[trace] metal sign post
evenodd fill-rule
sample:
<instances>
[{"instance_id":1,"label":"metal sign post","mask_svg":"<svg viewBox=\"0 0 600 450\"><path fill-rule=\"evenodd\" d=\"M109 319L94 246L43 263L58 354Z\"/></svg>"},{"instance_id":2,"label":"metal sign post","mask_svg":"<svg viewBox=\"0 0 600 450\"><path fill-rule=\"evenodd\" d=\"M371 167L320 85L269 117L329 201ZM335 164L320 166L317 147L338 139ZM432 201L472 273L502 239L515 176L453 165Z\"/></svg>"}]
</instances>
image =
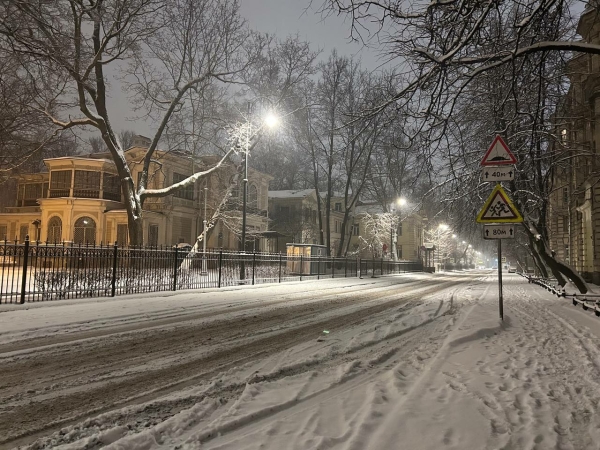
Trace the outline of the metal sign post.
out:
<instances>
[{"instance_id":1,"label":"metal sign post","mask_svg":"<svg viewBox=\"0 0 600 450\"><path fill-rule=\"evenodd\" d=\"M515 231L513 225L504 225L524 222L522 216L500 184L498 183L484 204L477 217L476 222L485 224L483 232L484 239L497 239L498 265L499 307L499 317L503 320L502 256L502 239L514 238ZM485 154L481 164L483 168L482 181L487 182L510 181L514 179L515 169L512 165L517 163L517 159L500 136L497 135Z\"/></svg>"},{"instance_id":2,"label":"metal sign post","mask_svg":"<svg viewBox=\"0 0 600 450\"><path fill-rule=\"evenodd\" d=\"M497 249L499 265L498 263L498 272L499 294L499 315L501 320L503 320L503 301L502 278L502 264L500 263L502 256L502 249L501 245L502 239L497 240L498 245Z\"/></svg>"}]
</instances>

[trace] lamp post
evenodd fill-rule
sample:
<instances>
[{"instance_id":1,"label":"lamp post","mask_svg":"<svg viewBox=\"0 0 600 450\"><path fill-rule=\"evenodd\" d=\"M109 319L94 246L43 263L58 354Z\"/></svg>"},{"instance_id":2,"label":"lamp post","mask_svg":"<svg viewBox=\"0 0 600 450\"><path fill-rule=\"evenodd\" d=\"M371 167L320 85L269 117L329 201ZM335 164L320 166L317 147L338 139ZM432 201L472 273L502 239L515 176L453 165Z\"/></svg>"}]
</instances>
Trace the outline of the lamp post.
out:
<instances>
[{"instance_id":1,"label":"lamp post","mask_svg":"<svg viewBox=\"0 0 600 450\"><path fill-rule=\"evenodd\" d=\"M206 250L207 228L207 196L208 188L206 185L204 188L204 206L203 229L203 255L202 270L201 275L207 275L206 258Z\"/></svg>"},{"instance_id":2,"label":"lamp post","mask_svg":"<svg viewBox=\"0 0 600 450\"><path fill-rule=\"evenodd\" d=\"M247 212L248 175L248 161L250 148L251 128L250 114L251 112L251 102L248 102L248 117L245 125L244 142L245 146L244 159L243 197L242 216L241 252L245 252L246 248L246 234ZM273 113L269 113L264 120L264 125L270 128L275 127L278 123L278 118ZM245 261L242 257L240 269L240 280L245 280ZM257 135L262 128L262 125L257 131Z\"/></svg>"}]
</instances>

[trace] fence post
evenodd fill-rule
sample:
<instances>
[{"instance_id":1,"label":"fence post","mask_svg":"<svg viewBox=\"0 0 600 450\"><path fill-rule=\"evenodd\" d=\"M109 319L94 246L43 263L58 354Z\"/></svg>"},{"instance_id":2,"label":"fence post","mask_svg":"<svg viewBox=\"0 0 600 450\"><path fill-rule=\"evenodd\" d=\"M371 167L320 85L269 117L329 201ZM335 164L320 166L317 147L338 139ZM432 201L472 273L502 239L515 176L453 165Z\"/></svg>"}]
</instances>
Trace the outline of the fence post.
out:
<instances>
[{"instance_id":1,"label":"fence post","mask_svg":"<svg viewBox=\"0 0 600 450\"><path fill-rule=\"evenodd\" d=\"M357 276L360 278L362 278L361 269L361 263L360 258L357 258Z\"/></svg>"},{"instance_id":2,"label":"fence post","mask_svg":"<svg viewBox=\"0 0 600 450\"><path fill-rule=\"evenodd\" d=\"M382 276L384 275L383 268L383 258L382 256L381 260L380 275Z\"/></svg>"},{"instance_id":3,"label":"fence post","mask_svg":"<svg viewBox=\"0 0 600 450\"><path fill-rule=\"evenodd\" d=\"M301 253L300 258L300 281L302 281L303 265L303 256Z\"/></svg>"},{"instance_id":4,"label":"fence post","mask_svg":"<svg viewBox=\"0 0 600 450\"><path fill-rule=\"evenodd\" d=\"M21 288L20 304L24 304L25 300L25 290L26 288L27 274L28 256L30 244L29 239L29 235L26 235L25 240L24 246L23 265L22 281Z\"/></svg>"},{"instance_id":5,"label":"fence post","mask_svg":"<svg viewBox=\"0 0 600 450\"><path fill-rule=\"evenodd\" d=\"M177 273L178 269L177 265L178 261L178 247L176 244L175 248L174 257L174 263L173 282L173 291L176 291L177 283Z\"/></svg>"},{"instance_id":6,"label":"fence post","mask_svg":"<svg viewBox=\"0 0 600 450\"><path fill-rule=\"evenodd\" d=\"M114 297L116 292L116 282L117 264L118 244L116 240L113 247L112 275L111 282L111 297Z\"/></svg>"},{"instance_id":7,"label":"fence post","mask_svg":"<svg viewBox=\"0 0 600 450\"><path fill-rule=\"evenodd\" d=\"M336 277L335 276L335 257L333 257L332 260L332 278Z\"/></svg>"},{"instance_id":8,"label":"fence post","mask_svg":"<svg viewBox=\"0 0 600 450\"><path fill-rule=\"evenodd\" d=\"M219 255L219 261L218 280L218 288L222 287L221 286L222 272L222 257L223 251L221 247Z\"/></svg>"},{"instance_id":9,"label":"fence post","mask_svg":"<svg viewBox=\"0 0 600 450\"><path fill-rule=\"evenodd\" d=\"M253 254L252 269L252 285L256 284L255 283L255 266L256 254L254 250Z\"/></svg>"},{"instance_id":10,"label":"fence post","mask_svg":"<svg viewBox=\"0 0 600 450\"><path fill-rule=\"evenodd\" d=\"M346 279L347 277L347 257L345 257L344 262L344 270L345 268L344 275Z\"/></svg>"},{"instance_id":11,"label":"fence post","mask_svg":"<svg viewBox=\"0 0 600 450\"><path fill-rule=\"evenodd\" d=\"M282 263L282 256L280 251L279 256L279 278L278 282L281 283L281 279Z\"/></svg>"},{"instance_id":12,"label":"fence post","mask_svg":"<svg viewBox=\"0 0 600 450\"><path fill-rule=\"evenodd\" d=\"M318 256L317 261L317 268L318 276L318 280L320 280L320 263L321 261L320 256Z\"/></svg>"}]
</instances>

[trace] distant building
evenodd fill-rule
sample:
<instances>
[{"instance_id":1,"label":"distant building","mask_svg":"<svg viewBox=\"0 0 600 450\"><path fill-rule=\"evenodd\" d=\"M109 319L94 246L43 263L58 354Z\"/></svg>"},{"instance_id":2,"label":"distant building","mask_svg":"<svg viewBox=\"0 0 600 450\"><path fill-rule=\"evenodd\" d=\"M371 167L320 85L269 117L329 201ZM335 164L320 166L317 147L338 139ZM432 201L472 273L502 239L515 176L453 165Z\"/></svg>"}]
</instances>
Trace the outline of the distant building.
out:
<instances>
[{"instance_id":1,"label":"distant building","mask_svg":"<svg viewBox=\"0 0 600 450\"><path fill-rule=\"evenodd\" d=\"M15 206L5 208L5 212L0 213L0 239L24 241L27 234L34 241L75 244L129 244L127 214L122 199L120 180L113 163L108 154L87 155L45 159L47 172L19 176ZM208 187L207 206L209 219L222 198L226 184L230 182L234 170L233 166L226 166L207 177L166 197L147 199L144 204L143 227L144 244L153 246L183 243L193 244L202 232L204 207L204 186ZM182 152L157 150L149 174L148 188L160 188L182 180L194 173L210 167L218 159L214 157L193 158ZM260 234L268 229L268 184L272 177L250 169L249 176L248 227L251 246L260 251L261 239ZM236 227L228 227L220 220L210 234L207 247L240 248ZM135 181L139 180L142 161L149 143L149 139L139 136L125 155ZM236 222L232 218L241 217L240 204L229 204L225 209L230 223ZM239 195L240 188L233 193Z\"/></svg>"},{"instance_id":2,"label":"distant building","mask_svg":"<svg viewBox=\"0 0 600 450\"><path fill-rule=\"evenodd\" d=\"M589 281L600 284L600 198L598 146L600 139L600 55L578 54L569 62L570 87L556 116L557 130L561 142L554 147L555 151L564 153L566 164L554 168L552 182L553 190L549 198L548 225L551 248L560 259L570 264ZM580 18L577 30L584 42L600 44L600 24L597 6L589 5Z\"/></svg>"},{"instance_id":3,"label":"distant building","mask_svg":"<svg viewBox=\"0 0 600 450\"><path fill-rule=\"evenodd\" d=\"M395 231L392 227L392 221L384 222L384 227L374 227L373 223L377 216L385 213L382 207L375 203L362 203L355 208L351 227L351 236L349 252L363 258L380 258L393 259L392 248L392 240L396 238L396 252L398 260L420 261L422 259L423 231L426 219L419 214L413 213L396 224Z\"/></svg>"},{"instance_id":4,"label":"distant building","mask_svg":"<svg viewBox=\"0 0 600 450\"><path fill-rule=\"evenodd\" d=\"M286 243L311 244L320 244L320 233L318 215L317 197L315 189L303 189L301 190L289 190L269 191L269 216L271 220L271 230L277 231L281 236L278 251L286 252ZM341 231L345 208L343 196L331 197L330 225L331 245L330 254L334 256L341 241ZM323 219L321 223L325 224L325 211L322 211ZM326 230L323 228L323 238L326 239ZM325 209L325 202L321 201L321 206ZM347 232L348 237L350 233L350 226Z\"/></svg>"}]
</instances>

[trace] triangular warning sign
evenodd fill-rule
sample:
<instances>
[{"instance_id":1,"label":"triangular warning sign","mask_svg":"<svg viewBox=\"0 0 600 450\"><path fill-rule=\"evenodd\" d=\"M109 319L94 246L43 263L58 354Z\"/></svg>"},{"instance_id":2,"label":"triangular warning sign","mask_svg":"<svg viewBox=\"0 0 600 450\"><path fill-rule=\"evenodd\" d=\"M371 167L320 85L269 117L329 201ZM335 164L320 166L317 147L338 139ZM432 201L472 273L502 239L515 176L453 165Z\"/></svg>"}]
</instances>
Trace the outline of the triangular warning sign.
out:
<instances>
[{"instance_id":1,"label":"triangular warning sign","mask_svg":"<svg viewBox=\"0 0 600 450\"><path fill-rule=\"evenodd\" d=\"M497 135L491 145L488 149L481 163L481 166L487 166L508 165L517 164L516 156L511 152L501 136Z\"/></svg>"},{"instance_id":2,"label":"triangular warning sign","mask_svg":"<svg viewBox=\"0 0 600 450\"><path fill-rule=\"evenodd\" d=\"M478 215L476 221L479 223L519 223L523 222L523 218L502 187L498 184L491 193Z\"/></svg>"}]
</instances>

